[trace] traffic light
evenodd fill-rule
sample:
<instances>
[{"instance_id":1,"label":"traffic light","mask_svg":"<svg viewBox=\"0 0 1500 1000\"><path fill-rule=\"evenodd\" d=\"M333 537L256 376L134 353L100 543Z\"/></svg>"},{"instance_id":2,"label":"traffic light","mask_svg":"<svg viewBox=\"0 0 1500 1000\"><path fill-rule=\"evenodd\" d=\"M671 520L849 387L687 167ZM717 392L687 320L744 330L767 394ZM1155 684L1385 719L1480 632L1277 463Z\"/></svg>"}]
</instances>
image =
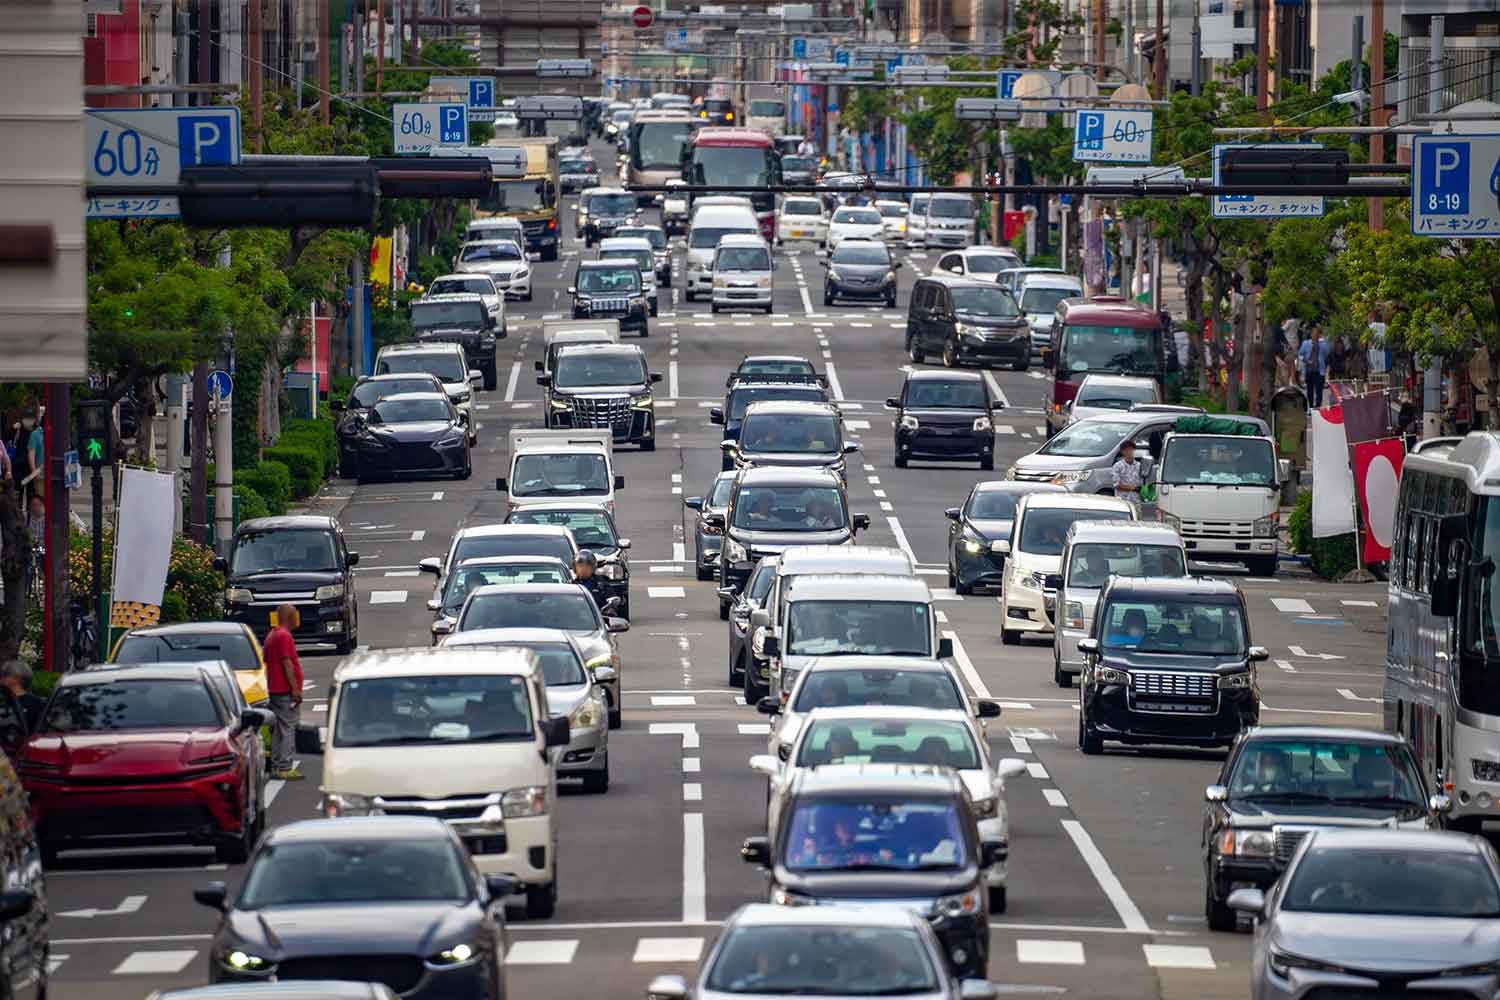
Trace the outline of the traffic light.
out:
<instances>
[{"instance_id":1,"label":"traffic light","mask_svg":"<svg viewBox=\"0 0 1500 1000\"><path fill-rule=\"evenodd\" d=\"M375 167L367 159L344 163L298 163L184 167L181 172L179 202L183 222L191 226L214 227L259 226L288 228L307 225L362 226L372 224L380 189Z\"/></svg>"},{"instance_id":2,"label":"traffic light","mask_svg":"<svg viewBox=\"0 0 1500 1000\"><path fill-rule=\"evenodd\" d=\"M105 400L89 400L80 402L77 407L78 450L82 464L94 468L107 467L113 463L114 442L113 437L112 404Z\"/></svg>"},{"instance_id":3,"label":"traffic light","mask_svg":"<svg viewBox=\"0 0 1500 1000\"><path fill-rule=\"evenodd\" d=\"M1283 146L1271 143L1223 150L1221 154L1218 183L1224 186L1249 188L1268 185L1303 185L1314 186L1343 185L1349 183L1348 154L1347 150L1309 149L1306 145Z\"/></svg>"}]
</instances>

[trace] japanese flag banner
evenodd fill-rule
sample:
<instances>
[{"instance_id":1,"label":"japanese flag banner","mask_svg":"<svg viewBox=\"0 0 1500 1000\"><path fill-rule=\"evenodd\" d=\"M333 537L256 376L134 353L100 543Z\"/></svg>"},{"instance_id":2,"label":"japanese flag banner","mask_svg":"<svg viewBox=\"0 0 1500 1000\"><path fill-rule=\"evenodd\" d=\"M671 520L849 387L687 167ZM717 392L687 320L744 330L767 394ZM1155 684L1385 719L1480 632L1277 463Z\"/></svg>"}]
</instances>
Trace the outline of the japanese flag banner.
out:
<instances>
[{"instance_id":1,"label":"japanese flag banner","mask_svg":"<svg viewBox=\"0 0 1500 1000\"><path fill-rule=\"evenodd\" d=\"M1364 529L1362 562L1366 564L1389 561L1394 525L1394 513L1405 452L1403 441L1399 437L1358 443L1353 447L1355 479Z\"/></svg>"},{"instance_id":2,"label":"japanese flag banner","mask_svg":"<svg viewBox=\"0 0 1500 1000\"><path fill-rule=\"evenodd\" d=\"M1354 498L1354 482L1349 463L1349 453L1342 412L1337 405L1311 411L1310 431L1311 457L1314 487L1312 491L1312 536L1329 537L1355 531Z\"/></svg>"}]
</instances>

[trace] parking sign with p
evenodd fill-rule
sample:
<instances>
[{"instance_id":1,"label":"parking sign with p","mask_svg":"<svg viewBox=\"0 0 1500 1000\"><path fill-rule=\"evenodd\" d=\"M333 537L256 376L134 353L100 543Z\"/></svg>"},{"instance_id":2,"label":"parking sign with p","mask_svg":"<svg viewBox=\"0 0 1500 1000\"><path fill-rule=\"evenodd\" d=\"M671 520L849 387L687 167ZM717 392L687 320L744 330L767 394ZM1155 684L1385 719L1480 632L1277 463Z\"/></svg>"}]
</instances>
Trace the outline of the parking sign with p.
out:
<instances>
[{"instance_id":1,"label":"parking sign with p","mask_svg":"<svg viewBox=\"0 0 1500 1000\"><path fill-rule=\"evenodd\" d=\"M1411 210L1412 232L1416 235L1447 239L1500 237L1500 134L1454 135L1450 133L1414 136Z\"/></svg>"}]
</instances>

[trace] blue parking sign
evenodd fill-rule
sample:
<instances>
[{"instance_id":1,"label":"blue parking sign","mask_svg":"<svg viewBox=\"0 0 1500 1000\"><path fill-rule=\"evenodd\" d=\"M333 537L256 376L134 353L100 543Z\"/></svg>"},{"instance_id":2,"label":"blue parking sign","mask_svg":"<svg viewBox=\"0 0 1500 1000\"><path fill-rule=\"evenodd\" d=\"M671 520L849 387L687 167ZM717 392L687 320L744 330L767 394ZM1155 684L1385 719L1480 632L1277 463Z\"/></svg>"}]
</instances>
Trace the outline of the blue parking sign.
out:
<instances>
[{"instance_id":1,"label":"blue parking sign","mask_svg":"<svg viewBox=\"0 0 1500 1000\"><path fill-rule=\"evenodd\" d=\"M1019 70L1007 70L1003 69L998 71L997 82L997 99L1008 100L1013 98L1014 84L1025 74Z\"/></svg>"},{"instance_id":2,"label":"blue parking sign","mask_svg":"<svg viewBox=\"0 0 1500 1000\"><path fill-rule=\"evenodd\" d=\"M1419 180L1418 201L1423 215L1466 215L1469 211L1470 170L1470 143L1466 140L1461 142L1429 141L1418 146L1418 175Z\"/></svg>"},{"instance_id":3,"label":"blue parking sign","mask_svg":"<svg viewBox=\"0 0 1500 1000\"><path fill-rule=\"evenodd\" d=\"M228 165L236 162L236 151L238 135L237 119L231 114L197 114L178 118L178 140L181 166L207 166Z\"/></svg>"},{"instance_id":4,"label":"blue parking sign","mask_svg":"<svg viewBox=\"0 0 1500 1000\"><path fill-rule=\"evenodd\" d=\"M1103 113L1079 111L1078 114L1076 140L1077 148L1087 150L1102 150L1103 146L1105 117Z\"/></svg>"},{"instance_id":5,"label":"blue parking sign","mask_svg":"<svg viewBox=\"0 0 1500 1000\"><path fill-rule=\"evenodd\" d=\"M797 37L792 40L792 59L801 61L807 59L807 41L805 37Z\"/></svg>"},{"instance_id":6,"label":"blue parking sign","mask_svg":"<svg viewBox=\"0 0 1500 1000\"><path fill-rule=\"evenodd\" d=\"M494 108L494 80L487 78L470 78L469 83L468 106L475 108Z\"/></svg>"},{"instance_id":7,"label":"blue parking sign","mask_svg":"<svg viewBox=\"0 0 1500 1000\"><path fill-rule=\"evenodd\" d=\"M453 104L442 104L440 114L440 132L439 145L467 145L467 111L465 105Z\"/></svg>"}]
</instances>

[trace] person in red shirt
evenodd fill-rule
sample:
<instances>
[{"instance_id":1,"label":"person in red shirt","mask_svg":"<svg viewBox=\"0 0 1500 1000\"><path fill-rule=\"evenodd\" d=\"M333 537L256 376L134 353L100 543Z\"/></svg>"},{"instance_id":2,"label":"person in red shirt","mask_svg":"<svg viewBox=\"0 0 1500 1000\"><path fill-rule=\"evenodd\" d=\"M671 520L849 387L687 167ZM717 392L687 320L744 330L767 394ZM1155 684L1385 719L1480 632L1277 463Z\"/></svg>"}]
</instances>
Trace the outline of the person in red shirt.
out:
<instances>
[{"instance_id":1,"label":"person in red shirt","mask_svg":"<svg viewBox=\"0 0 1500 1000\"><path fill-rule=\"evenodd\" d=\"M301 780L303 776L294 766L295 732L298 723L304 683L303 673L292 633L298 622L298 612L291 604L282 604L276 610L276 623L267 634L263 644L263 653L267 671L270 706L275 718L272 734L271 758L272 778L284 780Z\"/></svg>"}]
</instances>

